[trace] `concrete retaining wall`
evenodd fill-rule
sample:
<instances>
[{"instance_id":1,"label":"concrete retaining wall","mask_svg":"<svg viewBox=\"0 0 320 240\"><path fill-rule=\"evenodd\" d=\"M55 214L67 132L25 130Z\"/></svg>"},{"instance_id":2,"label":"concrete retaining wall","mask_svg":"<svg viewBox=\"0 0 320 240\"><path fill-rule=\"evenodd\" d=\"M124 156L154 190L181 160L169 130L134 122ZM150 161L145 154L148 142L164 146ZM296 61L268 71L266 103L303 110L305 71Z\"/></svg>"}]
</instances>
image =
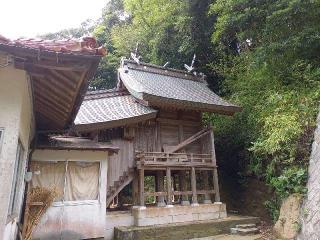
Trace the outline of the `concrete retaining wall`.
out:
<instances>
[{"instance_id":1,"label":"concrete retaining wall","mask_svg":"<svg viewBox=\"0 0 320 240\"><path fill-rule=\"evenodd\" d=\"M307 196L305 200L304 205L301 211L302 225L301 232L297 239L300 240L320 240L320 171L319 173L320 165L320 113L317 120L318 125L314 135L314 143L313 141L312 151L310 159L310 163L308 173L309 179L308 177L308 182L307 186L308 190Z\"/></svg>"},{"instance_id":2,"label":"concrete retaining wall","mask_svg":"<svg viewBox=\"0 0 320 240\"><path fill-rule=\"evenodd\" d=\"M147 208L143 207L133 208L132 210L132 214L134 217L134 226L145 226L166 224L197 221L206 220L213 220L227 217L226 210L226 205L222 203L215 203L213 204L202 204L194 206L185 206L163 207L151 207Z\"/></svg>"},{"instance_id":3,"label":"concrete retaining wall","mask_svg":"<svg viewBox=\"0 0 320 240\"><path fill-rule=\"evenodd\" d=\"M134 219L130 212L128 211L123 212L119 211L115 211L117 212L107 212L106 219L106 227L104 239L107 240L112 240L114 236L114 229L115 227L126 226L133 226L134 224Z\"/></svg>"},{"instance_id":4,"label":"concrete retaining wall","mask_svg":"<svg viewBox=\"0 0 320 240\"><path fill-rule=\"evenodd\" d=\"M114 236L114 229L121 227L139 227L143 226L164 225L171 225L179 223L190 223L202 221L212 220L223 219L227 217L226 209L226 205L222 203L215 203L211 204L203 204L192 206L186 206L158 207L134 207L131 212L107 212L106 219L106 225L105 236L104 236L106 240L112 240Z\"/></svg>"}]
</instances>

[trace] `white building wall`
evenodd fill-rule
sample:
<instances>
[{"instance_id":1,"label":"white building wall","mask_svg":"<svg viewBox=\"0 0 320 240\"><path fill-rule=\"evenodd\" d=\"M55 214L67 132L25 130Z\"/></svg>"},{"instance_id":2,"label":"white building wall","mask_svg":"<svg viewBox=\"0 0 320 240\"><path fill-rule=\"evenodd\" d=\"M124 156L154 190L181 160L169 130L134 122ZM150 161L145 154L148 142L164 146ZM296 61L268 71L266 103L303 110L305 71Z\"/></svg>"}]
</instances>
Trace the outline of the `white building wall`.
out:
<instances>
[{"instance_id":1,"label":"white building wall","mask_svg":"<svg viewBox=\"0 0 320 240\"><path fill-rule=\"evenodd\" d=\"M27 76L25 71L15 69L12 65L4 67L0 67L0 128L4 129L2 145L0 148L0 203L0 240L13 239L16 231L16 223L18 219L19 212L11 216L8 216L8 211L15 164L18 141L19 138L24 148L24 163L25 165L28 154L33 122L32 111L32 101L30 88ZM21 190L18 195L18 204L21 205L23 201L23 187L24 183L22 180L19 184ZM6 56L0 52L0 59L2 63Z\"/></svg>"},{"instance_id":2,"label":"white building wall","mask_svg":"<svg viewBox=\"0 0 320 240\"><path fill-rule=\"evenodd\" d=\"M69 151L63 150L36 150L32 155L32 161L86 161L91 162L96 161L100 161L100 175L99 200L65 202L64 204L55 203L51 206L41 219L40 223L35 229L33 233L33 238L43 240L53 239L68 240L81 239L102 238L104 237L106 224L106 200L107 178L107 168L108 152L100 151L81 151L73 150Z\"/></svg>"}]
</instances>

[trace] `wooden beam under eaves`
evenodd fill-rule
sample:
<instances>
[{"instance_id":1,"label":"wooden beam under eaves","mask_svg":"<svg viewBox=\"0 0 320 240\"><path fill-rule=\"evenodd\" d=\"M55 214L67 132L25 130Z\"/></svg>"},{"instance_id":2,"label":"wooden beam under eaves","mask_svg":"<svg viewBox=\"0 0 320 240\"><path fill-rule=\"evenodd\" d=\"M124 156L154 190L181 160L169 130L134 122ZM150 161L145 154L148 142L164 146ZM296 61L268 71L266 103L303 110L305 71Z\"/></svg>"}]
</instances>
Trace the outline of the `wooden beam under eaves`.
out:
<instances>
[{"instance_id":1,"label":"wooden beam under eaves","mask_svg":"<svg viewBox=\"0 0 320 240\"><path fill-rule=\"evenodd\" d=\"M34 80L40 89L41 91L52 92L52 94L54 94L65 101L70 102L72 102L72 96L69 95L71 94L64 94L64 91L59 91L59 89L58 89L45 79L36 77L33 77L32 80Z\"/></svg>"},{"instance_id":2,"label":"wooden beam under eaves","mask_svg":"<svg viewBox=\"0 0 320 240\"><path fill-rule=\"evenodd\" d=\"M70 103L67 102L62 100L62 99L56 96L56 95L49 91L44 91L37 85L39 84L34 84L33 87L36 92L37 95L42 98L51 103L56 105L60 108L62 109L69 110L71 107Z\"/></svg>"},{"instance_id":3,"label":"wooden beam under eaves","mask_svg":"<svg viewBox=\"0 0 320 240\"><path fill-rule=\"evenodd\" d=\"M72 78L65 75L64 72L56 70L52 70L52 69L47 71L54 77L62 80L65 85L71 89L74 90L76 89L77 85L73 79Z\"/></svg>"},{"instance_id":4,"label":"wooden beam under eaves","mask_svg":"<svg viewBox=\"0 0 320 240\"><path fill-rule=\"evenodd\" d=\"M88 70L88 65L86 64L76 64L71 62L67 63L57 63L54 61L41 61L35 62L29 61L25 59L16 58L14 62L14 64L15 68L24 70L28 71L32 71L32 68L36 67L37 68L45 69L49 69L65 71L69 71L82 72Z\"/></svg>"},{"instance_id":5,"label":"wooden beam under eaves","mask_svg":"<svg viewBox=\"0 0 320 240\"><path fill-rule=\"evenodd\" d=\"M67 112L64 111L60 109L56 106L38 97L35 98L36 102L35 106L37 106L41 109L47 111L52 112L57 115L64 119L67 118L68 115Z\"/></svg>"},{"instance_id":6,"label":"wooden beam under eaves","mask_svg":"<svg viewBox=\"0 0 320 240\"><path fill-rule=\"evenodd\" d=\"M52 120L57 124L63 126L65 122L65 117L61 116L57 113L56 112L49 109L45 106L43 106L39 103L38 102L36 106L37 108L37 112L39 112L43 115L47 117L47 118Z\"/></svg>"},{"instance_id":7,"label":"wooden beam under eaves","mask_svg":"<svg viewBox=\"0 0 320 240\"><path fill-rule=\"evenodd\" d=\"M61 120L52 118L51 116L48 116L39 111L35 111L35 115L37 120L36 124L42 123L41 124L41 126L37 126L37 128L42 128L44 127L46 129L62 129L63 127L62 123L61 125Z\"/></svg>"}]
</instances>

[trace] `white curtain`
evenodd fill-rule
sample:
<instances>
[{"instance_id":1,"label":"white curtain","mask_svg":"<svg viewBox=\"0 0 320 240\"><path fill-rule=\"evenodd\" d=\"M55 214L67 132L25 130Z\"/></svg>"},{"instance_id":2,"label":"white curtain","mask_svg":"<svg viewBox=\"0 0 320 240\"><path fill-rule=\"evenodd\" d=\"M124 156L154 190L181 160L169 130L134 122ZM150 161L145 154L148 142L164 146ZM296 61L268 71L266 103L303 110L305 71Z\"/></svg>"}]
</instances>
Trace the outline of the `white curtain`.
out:
<instances>
[{"instance_id":1,"label":"white curtain","mask_svg":"<svg viewBox=\"0 0 320 240\"><path fill-rule=\"evenodd\" d=\"M56 197L55 201L62 201L63 199L64 186L65 174L66 162L38 162L33 161L32 163L31 161L31 170L33 173L31 184L31 187L42 187L49 188L56 187L59 193L59 197Z\"/></svg>"},{"instance_id":2,"label":"white curtain","mask_svg":"<svg viewBox=\"0 0 320 240\"><path fill-rule=\"evenodd\" d=\"M68 162L66 181L65 197L65 201L86 200L94 200L98 199L99 187L99 163L74 162Z\"/></svg>"},{"instance_id":3,"label":"white curtain","mask_svg":"<svg viewBox=\"0 0 320 240\"><path fill-rule=\"evenodd\" d=\"M31 170L33 173L33 175L31 183L31 187L36 187L36 186L49 188L56 187L59 192L59 196L54 201L61 201L94 200L98 199L99 189L99 175L100 171L98 162L93 163L81 162L44 162L32 161L31 164ZM66 185L64 184L66 179Z\"/></svg>"}]
</instances>

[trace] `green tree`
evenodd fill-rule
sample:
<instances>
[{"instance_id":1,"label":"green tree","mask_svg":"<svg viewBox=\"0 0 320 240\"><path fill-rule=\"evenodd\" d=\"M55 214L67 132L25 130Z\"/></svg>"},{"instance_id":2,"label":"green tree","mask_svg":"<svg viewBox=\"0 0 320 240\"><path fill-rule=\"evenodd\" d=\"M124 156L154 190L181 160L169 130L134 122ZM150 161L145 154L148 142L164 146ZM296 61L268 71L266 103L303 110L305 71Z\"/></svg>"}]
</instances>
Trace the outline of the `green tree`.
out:
<instances>
[{"instance_id":1,"label":"green tree","mask_svg":"<svg viewBox=\"0 0 320 240\"><path fill-rule=\"evenodd\" d=\"M318 1L283 0L279 1L224 0L217 0L211 7L211 13L218 15L212 39L213 43L219 46L220 53L224 56L219 64L212 64L213 69L224 76L223 87L225 93L233 100L243 106L244 110L232 120L226 121L220 118L215 119L221 139L228 139L235 144L240 144L251 152L247 160L252 171L259 176L263 177L276 191L278 197L282 198L293 192L302 192L306 180L305 176L312 134L320 99L320 72L319 57L314 54L320 50L319 32L320 6ZM240 47L240 54L235 54L233 43L236 42ZM283 187L284 178L288 184L293 186L288 188ZM247 39L252 41L251 47L246 43Z\"/></svg>"},{"instance_id":2,"label":"green tree","mask_svg":"<svg viewBox=\"0 0 320 240\"><path fill-rule=\"evenodd\" d=\"M120 63L121 55L117 54L116 50L112 41L112 29L123 24L131 20L124 11L123 0L110 0L107 4L103 11L102 18L99 24L95 28L93 32L94 36L96 37L99 44L104 46L107 50L107 54L101 61L98 67L95 77L90 84L90 88L94 90L103 89L114 88L117 80L117 69Z\"/></svg>"}]
</instances>

